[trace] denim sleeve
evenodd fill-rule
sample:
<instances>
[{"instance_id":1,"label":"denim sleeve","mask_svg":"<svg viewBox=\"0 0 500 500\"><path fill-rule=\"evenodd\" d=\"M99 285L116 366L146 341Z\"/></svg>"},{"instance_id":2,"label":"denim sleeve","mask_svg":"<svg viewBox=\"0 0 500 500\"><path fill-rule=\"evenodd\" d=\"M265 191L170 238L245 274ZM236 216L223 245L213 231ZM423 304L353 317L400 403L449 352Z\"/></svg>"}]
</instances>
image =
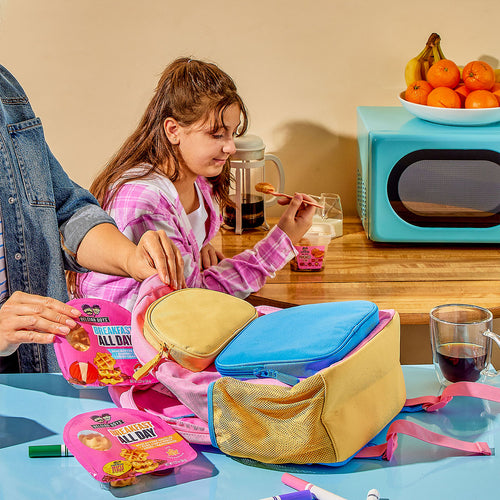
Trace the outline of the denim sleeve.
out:
<instances>
[{"instance_id":1,"label":"denim sleeve","mask_svg":"<svg viewBox=\"0 0 500 500\"><path fill-rule=\"evenodd\" d=\"M89 204L80 209L72 215L72 217L62 224L60 228L62 242L62 246L65 263L68 269L79 272L88 272L88 270L77 263L75 259L78 247L80 243L90 229L102 223L110 223L116 226L114 219L112 218L97 205Z\"/></svg>"},{"instance_id":2,"label":"denim sleeve","mask_svg":"<svg viewBox=\"0 0 500 500\"><path fill-rule=\"evenodd\" d=\"M54 194L54 198L63 254L66 268L72 270L80 272L87 272L88 270L78 264L75 258L79 244L90 229L102 223L110 223L116 226L115 220L101 208L93 195L87 190L81 187L70 179L50 150L47 144L46 145Z\"/></svg>"}]
</instances>

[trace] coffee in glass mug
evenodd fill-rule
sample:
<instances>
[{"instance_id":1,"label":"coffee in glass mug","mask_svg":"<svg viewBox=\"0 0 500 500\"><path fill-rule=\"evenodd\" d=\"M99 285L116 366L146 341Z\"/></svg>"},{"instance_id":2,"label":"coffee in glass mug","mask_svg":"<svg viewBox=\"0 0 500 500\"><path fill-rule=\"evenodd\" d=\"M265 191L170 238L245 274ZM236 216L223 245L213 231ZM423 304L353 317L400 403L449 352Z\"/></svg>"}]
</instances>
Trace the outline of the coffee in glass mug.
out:
<instances>
[{"instance_id":1,"label":"coffee in glass mug","mask_svg":"<svg viewBox=\"0 0 500 500\"><path fill-rule=\"evenodd\" d=\"M500 346L499 337L492 332L493 315L489 310L479 306L464 304L446 304L434 307L430 313L430 330L433 360L437 376L441 384L446 385L456 382L463 381L475 382L484 380L489 371L491 357L492 339Z\"/></svg>"}]
</instances>

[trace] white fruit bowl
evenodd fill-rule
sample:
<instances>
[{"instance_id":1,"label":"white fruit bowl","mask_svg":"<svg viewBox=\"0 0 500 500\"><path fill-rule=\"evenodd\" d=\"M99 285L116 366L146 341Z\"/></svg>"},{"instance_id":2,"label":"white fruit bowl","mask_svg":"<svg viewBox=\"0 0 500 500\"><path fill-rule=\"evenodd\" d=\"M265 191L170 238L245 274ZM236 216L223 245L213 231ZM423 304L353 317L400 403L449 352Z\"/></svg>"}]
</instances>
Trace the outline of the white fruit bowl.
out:
<instances>
[{"instance_id":1,"label":"white fruit bowl","mask_svg":"<svg viewBox=\"0 0 500 500\"><path fill-rule=\"evenodd\" d=\"M404 100L404 90L398 97L401 103L405 109L415 116L424 120L439 124L461 126L477 126L493 124L500 121L500 107L479 109L449 108L443 108L417 104Z\"/></svg>"}]
</instances>

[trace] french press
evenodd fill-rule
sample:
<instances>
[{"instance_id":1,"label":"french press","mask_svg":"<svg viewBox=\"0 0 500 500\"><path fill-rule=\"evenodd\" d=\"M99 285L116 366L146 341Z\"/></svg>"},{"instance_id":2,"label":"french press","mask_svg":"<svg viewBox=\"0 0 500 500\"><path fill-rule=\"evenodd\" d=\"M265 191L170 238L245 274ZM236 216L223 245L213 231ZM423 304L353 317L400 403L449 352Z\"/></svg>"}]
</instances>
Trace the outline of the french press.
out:
<instances>
[{"instance_id":1,"label":"french press","mask_svg":"<svg viewBox=\"0 0 500 500\"><path fill-rule=\"evenodd\" d=\"M265 181L265 166L268 161L274 164L278 172L278 192L284 192L284 172L280 159L274 155L264 153L265 146L261 138L255 135L248 134L235 138L236 152L231 156L230 163L234 183L230 191L230 197L235 206L225 206L223 217L225 225L234 230L236 234L241 234L243 230L257 228L269 229L266 219L265 208L276 203L277 199L273 196L269 197L255 190L255 184Z\"/></svg>"}]
</instances>

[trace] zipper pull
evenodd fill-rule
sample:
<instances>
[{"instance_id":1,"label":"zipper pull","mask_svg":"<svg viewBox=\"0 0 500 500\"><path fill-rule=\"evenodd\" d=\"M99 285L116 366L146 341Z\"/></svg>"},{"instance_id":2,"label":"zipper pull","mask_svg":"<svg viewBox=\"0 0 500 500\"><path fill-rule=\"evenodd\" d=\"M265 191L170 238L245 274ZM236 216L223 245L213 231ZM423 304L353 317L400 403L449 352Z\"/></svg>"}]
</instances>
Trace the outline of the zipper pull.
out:
<instances>
[{"instance_id":1,"label":"zipper pull","mask_svg":"<svg viewBox=\"0 0 500 500\"><path fill-rule=\"evenodd\" d=\"M296 385L300 380L299 378L294 376L283 373L275 370L267 369L254 369L254 376L257 378L273 378L287 385L292 386Z\"/></svg>"},{"instance_id":2,"label":"zipper pull","mask_svg":"<svg viewBox=\"0 0 500 500\"><path fill-rule=\"evenodd\" d=\"M135 371L133 378L137 381L145 376L154 368L159 364L165 352L168 351L167 346L163 344L162 347L156 356L144 365Z\"/></svg>"}]
</instances>

